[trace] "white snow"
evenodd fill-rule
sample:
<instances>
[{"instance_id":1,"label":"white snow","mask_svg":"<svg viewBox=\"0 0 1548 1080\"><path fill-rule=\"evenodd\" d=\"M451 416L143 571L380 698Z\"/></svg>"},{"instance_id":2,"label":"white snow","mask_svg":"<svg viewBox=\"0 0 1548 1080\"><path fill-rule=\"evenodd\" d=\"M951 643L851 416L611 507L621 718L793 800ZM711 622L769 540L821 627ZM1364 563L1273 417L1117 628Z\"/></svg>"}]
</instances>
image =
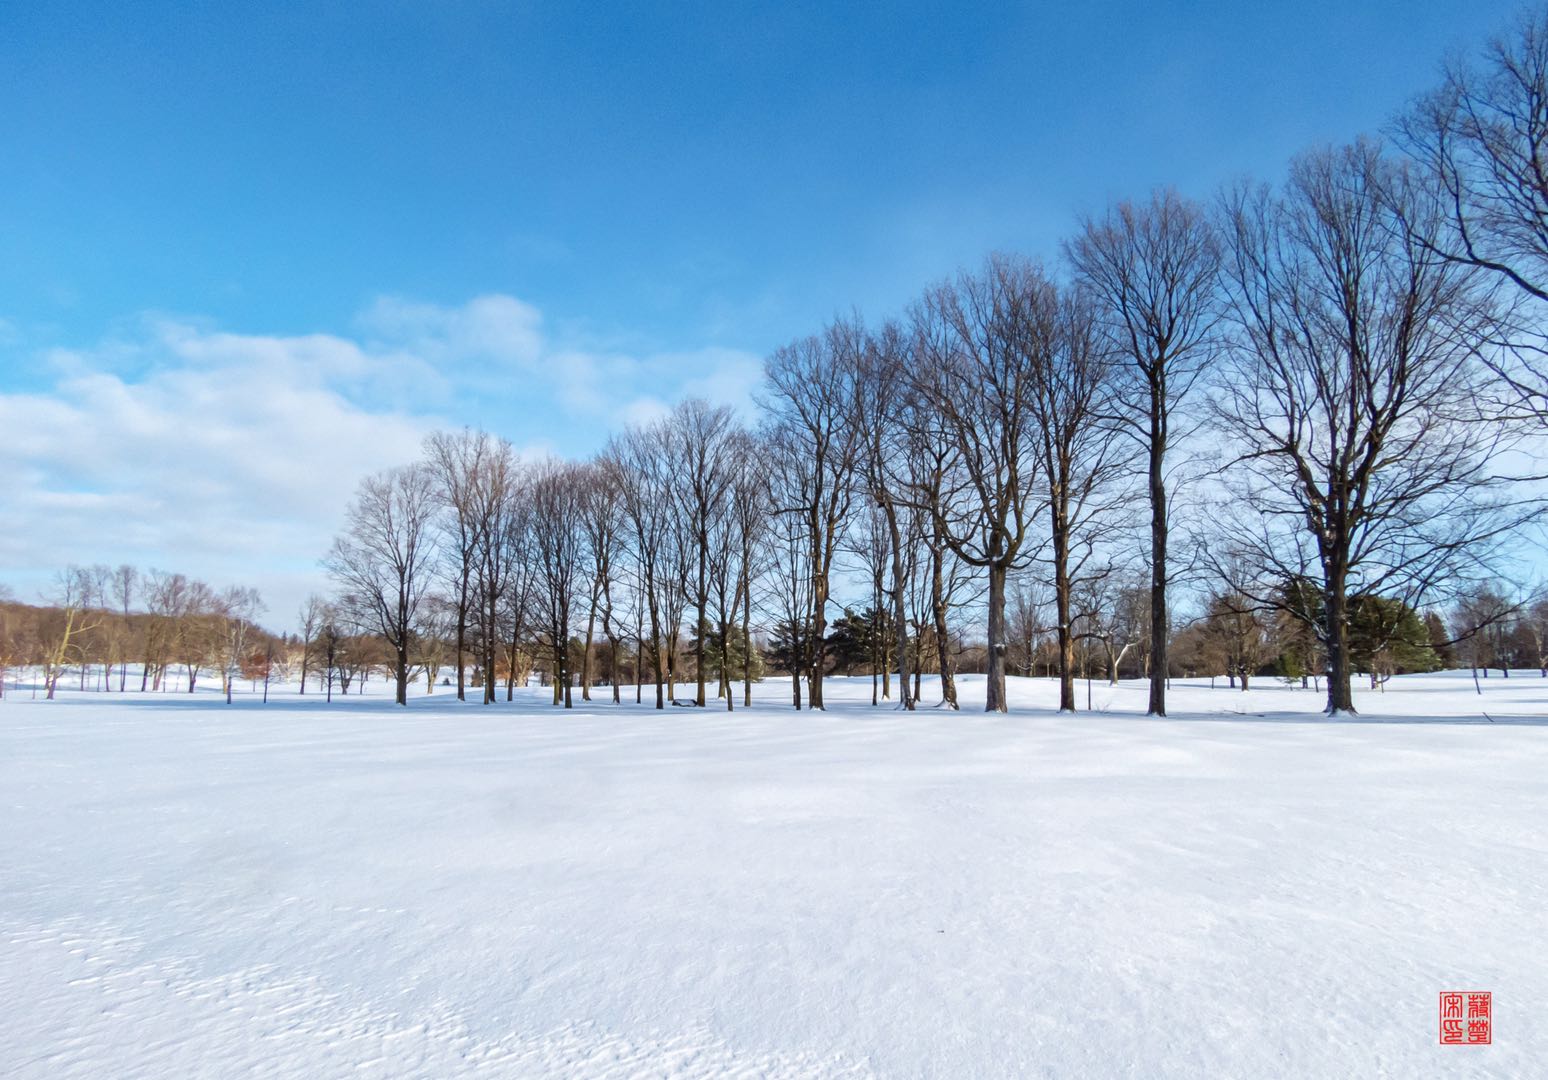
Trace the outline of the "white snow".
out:
<instances>
[{"instance_id":1,"label":"white snow","mask_svg":"<svg viewBox=\"0 0 1548 1080\"><path fill-rule=\"evenodd\" d=\"M1174 687L1172 719L1144 719L1142 686L1092 687L1093 711L1058 717L1050 683L1013 680L1014 714L985 717L981 681L963 679L964 712L871 710L869 680L830 683L828 713L791 712L783 680L764 683L755 710L551 709L537 688L489 710L436 693L397 711L383 695L325 705L312 694L226 706L214 695L9 695L0 706L0 1075L19 1077L1081 1077L1532 1075L1548 1057L1548 682L1524 671L1475 693L1466 673L1396 679L1386 692L1358 691L1359 719L1324 719L1320 694L1267 683L1247 694L1195 684ZM1454 988L1494 993L1493 1046L1439 1046L1437 993Z\"/></svg>"}]
</instances>

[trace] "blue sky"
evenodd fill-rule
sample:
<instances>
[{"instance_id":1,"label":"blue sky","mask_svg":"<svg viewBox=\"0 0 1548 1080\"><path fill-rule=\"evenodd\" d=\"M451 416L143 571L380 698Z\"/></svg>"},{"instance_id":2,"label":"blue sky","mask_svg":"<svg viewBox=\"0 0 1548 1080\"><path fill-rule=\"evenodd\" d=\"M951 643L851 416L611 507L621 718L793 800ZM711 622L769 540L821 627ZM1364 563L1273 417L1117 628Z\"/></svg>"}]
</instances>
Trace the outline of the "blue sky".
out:
<instances>
[{"instance_id":1,"label":"blue sky","mask_svg":"<svg viewBox=\"0 0 1548 1080\"><path fill-rule=\"evenodd\" d=\"M587 453L614 427L690 393L743 402L764 352L854 304L875 317L900 309L924 284L999 247L1053 257L1075 214L1167 182L1199 196L1243 172L1275 179L1296 150L1374 130L1434 78L1446 50L1475 46L1517 10L1503 1L875 5L355 3L349 4L17 3L0 4L0 423L6 424L0 578L25 595L60 560L137 562L263 580L288 614L360 473L403 459L431 426L480 423L528 448Z\"/></svg>"}]
</instances>

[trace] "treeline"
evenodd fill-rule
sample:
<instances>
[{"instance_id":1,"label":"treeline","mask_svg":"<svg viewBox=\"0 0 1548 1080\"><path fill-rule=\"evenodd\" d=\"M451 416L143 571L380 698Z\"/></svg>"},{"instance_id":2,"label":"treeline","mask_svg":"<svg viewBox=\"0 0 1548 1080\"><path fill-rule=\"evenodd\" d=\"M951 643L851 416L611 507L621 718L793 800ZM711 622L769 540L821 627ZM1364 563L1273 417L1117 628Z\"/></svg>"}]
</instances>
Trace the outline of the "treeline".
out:
<instances>
[{"instance_id":1,"label":"treeline","mask_svg":"<svg viewBox=\"0 0 1548 1080\"><path fill-rule=\"evenodd\" d=\"M283 654L285 643L261 630L255 622L263 607L256 589L237 587L218 590L185 575L154 570L143 573L131 565L70 567L59 573L43 607L0 601L0 693L8 667L41 668L46 696L51 699L67 673L74 672L79 688L128 690L131 666L140 691L184 690L193 692L202 674L216 678L229 698L235 678L259 656Z\"/></svg>"},{"instance_id":2,"label":"treeline","mask_svg":"<svg viewBox=\"0 0 1548 1080\"><path fill-rule=\"evenodd\" d=\"M521 461L506 441L474 430L434 435L419 462L366 479L325 562L339 588L303 633L374 638L386 651L401 703L413 673L454 668L459 695L476 679L485 701L541 668L565 707L597 685L651 684L655 704L750 701L758 658L790 673L793 704L823 707L823 680L857 637L904 707L913 708L929 670L952 707L959 662L981 658L990 710L1007 709L1005 674L1019 664L1057 676L1061 710L1076 708L1075 679L1104 655L1109 675L1129 664L1149 679L1149 712L1165 714L1167 678L1196 664L1246 679L1272 665L1324 680L1330 714L1353 711L1352 676L1428 667L1461 649L1472 662L1529 608L1524 595L1488 612L1474 602L1500 580L1543 508L1525 483L1548 413L1543 303L1548 301L1548 194L1539 163L1548 132L1548 16L1523 20L1473 65L1459 64L1392 124L1391 149L1369 140L1303 153L1278 185L1236 182L1207 204L1165 190L1078 221L1054 261L1001 253L928 289L892 319L841 318L769 355L755 421L696 400L619 433L591 461Z\"/></svg>"},{"instance_id":3,"label":"treeline","mask_svg":"<svg viewBox=\"0 0 1548 1080\"><path fill-rule=\"evenodd\" d=\"M1165 190L1079 222L1054 264L1003 253L928 289L899 316L874 325L851 315L769 356L755 426L698 401L620 434L591 462L519 462L506 443L473 431L435 437L421 463L367 481L329 561L351 614L394 648L400 701L426 603L440 594L454 626L456 664L471 652L486 671L530 642L554 671L555 700L569 706L574 673L589 691L594 640L601 635L612 665L630 642L661 707L691 675L694 704L706 705L709 681L729 708L738 652L749 653L758 612L771 627L797 703L822 708L836 589L863 594L908 708L932 643L945 701L956 703L945 645L964 602L982 603L988 709L1004 710L1015 582L1047 594L1036 622L1047 632L1063 710L1075 708L1074 681L1091 641L1143 640L1152 714L1164 714L1179 585L1212 597L1203 615L1218 624L1230 611L1304 639L1300 663L1325 677L1329 713L1352 712L1352 674L1396 665L1400 652L1478 638L1489 622L1410 643L1419 612L1453 605L1494 579L1540 509L1512 470L1548 415L1540 302L1548 298L1548 194L1537 167L1548 124L1548 33L1541 15L1495 43L1479 68L1458 67L1394 124L1396 152L1368 140L1301 154L1279 186L1238 182L1206 206ZM692 664L677 670L685 627L693 629ZM1144 599L1116 583L1139 577Z\"/></svg>"}]
</instances>

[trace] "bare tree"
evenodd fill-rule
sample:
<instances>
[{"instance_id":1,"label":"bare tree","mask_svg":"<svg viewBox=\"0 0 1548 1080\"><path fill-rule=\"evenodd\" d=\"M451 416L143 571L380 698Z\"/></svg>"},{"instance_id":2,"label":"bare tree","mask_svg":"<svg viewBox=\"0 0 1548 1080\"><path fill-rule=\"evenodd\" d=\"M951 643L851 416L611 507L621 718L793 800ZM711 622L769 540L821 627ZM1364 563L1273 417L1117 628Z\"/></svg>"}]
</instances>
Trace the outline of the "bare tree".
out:
<instances>
[{"instance_id":1,"label":"bare tree","mask_svg":"<svg viewBox=\"0 0 1548 1080\"><path fill-rule=\"evenodd\" d=\"M148 574L145 592L148 614L143 642L142 693L148 689L159 691L166 674L173 637L177 610L181 603L181 596L187 584L183 576L152 569Z\"/></svg>"},{"instance_id":2,"label":"bare tree","mask_svg":"<svg viewBox=\"0 0 1548 1080\"><path fill-rule=\"evenodd\" d=\"M317 635L319 658L322 668L322 679L326 694L325 701L331 703L334 684L338 677L342 655L346 648L347 634L340 611L331 604L323 608ZM347 681L343 688L347 694L348 686Z\"/></svg>"},{"instance_id":3,"label":"bare tree","mask_svg":"<svg viewBox=\"0 0 1548 1080\"><path fill-rule=\"evenodd\" d=\"M301 646L300 680L299 693L304 694L306 683L313 657L313 648L316 637L321 627L327 605L323 598L314 593L307 597L298 612L298 622L300 630Z\"/></svg>"},{"instance_id":4,"label":"bare tree","mask_svg":"<svg viewBox=\"0 0 1548 1080\"><path fill-rule=\"evenodd\" d=\"M810 564L811 553L810 536L803 521L791 514L773 514L768 524L768 572L764 580L764 593L760 606L773 617L772 647L777 640L784 647L776 654L791 673L791 704L799 711L803 703L801 684L803 675L810 675L813 651L811 643L813 602L811 593L814 577ZM773 470L778 473L781 459L776 458Z\"/></svg>"},{"instance_id":5,"label":"bare tree","mask_svg":"<svg viewBox=\"0 0 1548 1080\"><path fill-rule=\"evenodd\" d=\"M597 620L600 615L603 634L609 646L609 667L607 675L615 703L621 699L618 681L618 657L621 640L614 602L616 568L623 525L619 494L608 471L602 465L593 463L587 466L580 480L580 522L584 535L584 546L591 559L587 581L587 618L582 665L582 697L589 702L592 679L593 643Z\"/></svg>"},{"instance_id":6,"label":"bare tree","mask_svg":"<svg viewBox=\"0 0 1548 1080\"><path fill-rule=\"evenodd\" d=\"M577 568L585 561L584 490L588 480L585 465L574 465L551 459L535 467L530 486L533 550L542 586L537 593L543 631L548 639L553 675L554 703L571 709L573 680L569 656L569 640L576 613Z\"/></svg>"},{"instance_id":7,"label":"bare tree","mask_svg":"<svg viewBox=\"0 0 1548 1080\"><path fill-rule=\"evenodd\" d=\"M131 609L139 582L139 574L135 567L127 564L122 564L113 571L111 581L112 597L123 618L123 629L126 636L132 633L133 627ZM125 692L127 681L127 663L129 655L128 641L120 653L119 688L120 693Z\"/></svg>"},{"instance_id":8,"label":"bare tree","mask_svg":"<svg viewBox=\"0 0 1548 1080\"><path fill-rule=\"evenodd\" d=\"M526 605L514 603L513 586L529 583L525 576L530 570L525 547L528 536L525 509L527 477L510 444L505 439L487 439L473 462L475 470L467 491L467 510L473 542L473 609L477 632L484 704L496 702L496 667L504 641L519 636L519 628L504 616L512 613L518 623Z\"/></svg>"},{"instance_id":9,"label":"bare tree","mask_svg":"<svg viewBox=\"0 0 1548 1080\"><path fill-rule=\"evenodd\" d=\"M909 463L907 410L915 402L908 392L906 366L910 357L904 332L898 324L889 322L868 339L862 352L856 382L855 423L861 439L856 476L862 480L866 497L879 511L885 527L887 568L891 574L883 586L879 565L875 584L885 593L893 624L900 686L899 703L904 710L914 710L915 700L911 683L915 660L910 643L906 599L909 570L905 542L908 478L899 476L899 469Z\"/></svg>"},{"instance_id":10,"label":"bare tree","mask_svg":"<svg viewBox=\"0 0 1548 1080\"><path fill-rule=\"evenodd\" d=\"M425 440L426 462L436 480L438 494L446 513L442 526L444 536L439 549L444 553L455 610L455 640L458 699L465 700L469 623L483 612L476 599L481 547L490 524L486 516L491 504L479 495L479 488L485 479L491 455L499 452L489 434L465 429L457 433L437 432Z\"/></svg>"},{"instance_id":11,"label":"bare tree","mask_svg":"<svg viewBox=\"0 0 1548 1080\"><path fill-rule=\"evenodd\" d=\"M213 621L216 597L212 588L203 581L188 579L181 575L172 575L169 579L172 603L173 639L176 659L183 664L187 680L186 693L195 693L198 675L213 654L217 636Z\"/></svg>"},{"instance_id":12,"label":"bare tree","mask_svg":"<svg viewBox=\"0 0 1548 1080\"><path fill-rule=\"evenodd\" d=\"M1510 392L1510 403L1548 424L1548 346L1543 329L1543 304L1548 302L1548 49L1548 11L1524 12L1510 31L1491 39L1479 64L1460 59L1447 65L1440 87L1418 99L1393 127L1399 143L1415 158L1439 194L1439 223L1426 214L1409 221L1404 197L1394 201L1393 208L1416 245L1455 264L1478 269L1513 292L1522 305L1501 336L1508 347L1483 354Z\"/></svg>"},{"instance_id":13,"label":"bare tree","mask_svg":"<svg viewBox=\"0 0 1548 1080\"><path fill-rule=\"evenodd\" d=\"M1267 659L1270 640L1270 630L1265 618L1265 605L1244 593L1228 589L1214 595L1209 599L1201 626L1206 652L1220 660L1230 685L1244 691L1250 689L1250 679Z\"/></svg>"},{"instance_id":14,"label":"bare tree","mask_svg":"<svg viewBox=\"0 0 1548 1080\"><path fill-rule=\"evenodd\" d=\"M1096 532L1124 502L1116 481L1131 465L1114 423L1115 355L1095 332L1089 296L1071 289L1061 296L1048 284L1031 296L1023 331L1027 336L1024 351L1032 363L1031 404L1039 472L1044 482L1044 505L1049 527L1048 561L1051 573L1059 663L1061 713L1075 711L1073 589L1096 548Z\"/></svg>"},{"instance_id":15,"label":"bare tree","mask_svg":"<svg viewBox=\"0 0 1548 1080\"><path fill-rule=\"evenodd\" d=\"M93 587L90 571L73 565L57 575L54 591L48 600L59 612L58 624L44 642L45 648L44 658L46 699L54 699L59 679L71 659L80 655L82 637L100 625L100 612L92 610L91 601Z\"/></svg>"},{"instance_id":16,"label":"bare tree","mask_svg":"<svg viewBox=\"0 0 1548 1080\"><path fill-rule=\"evenodd\" d=\"M775 351L765 362L765 383L762 398L777 436L770 444L779 450L778 466L772 474L775 510L800 521L808 550L805 560L811 579L809 595L811 606L807 636L808 705L815 709L824 709L822 681L826 666L823 645L833 566L850 506L853 489L851 479L860 447L860 429L853 421L854 385L865 344L864 329L855 321L832 323L822 335L805 338Z\"/></svg>"},{"instance_id":17,"label":"bare tree","mask_svg":"<svg viewBox=\"0 0 1548 1080\"><path fill-rule=\"evenodd\" d=\"M447 662L451 649L457 621L455 601L439 592L429 592L422 598L419 616L419 626L415 638L415 653L412 662L426 677L426 695L433 694L436 681L442 668Z\"/></svg>"},{"instance_id":18,"label":"bare tree","mask_svg":"<svg viewBox=\"0 0 1548 1080\"><path fill-rule=\"evenodd\" d=\"M885 514L880 506L867 500L859 513L854 515L847 535L846 550L854 559L855 569L870 588L868 613L870 620L865 630L872 676L872 705L877 706L882 698L890 698L891 648L896 640L892 632L893 615L886 615L886 630L875 624L885 609L889 571L893 563L893 546ZM846 611L846 623L852 630L859 618L853 611ZM905 683L903 696L908 697L911 691Z\"/></svg>"},{"instance_id":19,"label":"bare tree","mask_svg":"<svg viewBox=\"0 0 1548 1080\"><path fill-rule=\"evenodd\" d=\"M1008 601L1008 636L1020 658L1021 675L1033 676L1054 620L1051 611L1051 591L1043 580L1028 571L1018 575L1011 582Z\"/></svg>"},{"instance_id":20,"label":"bare tree","mask_svg":"<svg viewBox=\"0 0 1548 1080\"><path fill-rule=\"evenodd\" d=\"M257 589L231 586L214 599L212 614L220 623L219 657L223 687L227 704L232 704L234 684L240 674L251 634L257 629L255 622L264 607Z\"/></svg>"},{"instance_id":21,"label":"bare tree","mask_svg":"<svg viewBox=\"0 0 1548 1080\"><path fill-rule=\"evenodd\" d=\"M727 492L732 476L732 461L738 430L729 407L713 406L700 399L690 399L679 404L666 419L681 482L676 487L693 557L684 561L685 591L695 610L695 625L701 632L695 634L696 706L706 705L705 636L702 630L711 598L711 537L720 531L728 508Z\"/></svg>"},{"instance_id":22,"label":"bare tree","mask_svg":"<svg viewBox=\"0 0 1548 1080\"><path fill-rule=\"evenodd\" d=\"M909 604L914 635L915 702L919 700L922 673L929 655L933 653L943 706L954 710L959 708L951 652L949 622L963 584L963 565L948 542L945 514L940 512L954 465L954 445L937 412L918 394L916 400L906 412L908 430L904 454L906 484L912 517L905 532L910 550L917 553L909 577Z\"/></svg>"},{"instance_id":23,"label":"bare tree","mask_svg":"<svg viewBox=\"0 0 1548 1080\"><path fill-rule=\"evenodd\" d=\"M746 708L752 705L754 643L752 637L753 592L768 563L768 538L766 534L769 512L769 465L765 443L760 437L744 432L738 440L729 495L730 503L727 546L736 550L736 587L733 591L732 614L740 603L739 645L743 656L743 703Z\"/></svg>"},{"instance_id":24,"label":"bare tree","mask_svg":"<svg viewBox=\"0 0 1548 1080\"><path fill-rule=\"evenodd\" d=\"M1144 649L1149 637L1149 591L1147 585L1138 585L1121 573L1111 573L1096 579L1095 600L1088 621L1090 636L1102 644L1106 657L1110 685L1118 685L1120 668L1131 651Z\"/></svg>"},{"instance_id":25,"label":"bare tree","mask_svg":"<svg viewBox=\"0 0 1548 1080\"><path fill-rule=\"evenodd\" d=\"M505 619L504 627L507 664L506 701L513 700L513 689L519 677L523 682L530 671L530 662L525 659L522 647L528 626L532 619L539 582L539 572L534 553L533 508L526 502L530 478L523 473L519 488L512 493L510 510L504 517L503 527L505 560L509 568L503 590Z\"/></svg>"},{"instance_id":26,"label":"bare tree","mask_svg":"<svg viewBox=\"0 0 1548 1080\"><path fill-rule=\"evenodd\" d=\"M408 670L420 605L428 586L435 553L432 522L436 507L432 472L423 466L415 465L385 471L362 482L347 512L345 532L336 539L325 564L352 601L356 618L373 632L379 633L392 650L397 704L407 705Z\"/></svg>"},{"instance_id":27,"label":"bare tree","mask_svg":"<svg viewBox=\"0 0 1548 1080\"><path fill-rule=\"evenodd\" d=\"M1029 324L1051 305L1052 286L1038 266L1015 256L992 255L980 273L959 275L956 281L930 290L914 314L918 352L912 372L916 388L938 416L952 454L940 498L931 508L943 536L958 558L988 572L986 711L1008 711L1005 680L1007 574L1026 564L1025 542L1038 506L1035 493L1037 418L1033 403L1036 372L1028 347L1035 334Z\"/></svg>"},{"instance_id":28,"label":"bare tree","mask_svg":"<svg viewBox=\"0 0 1548 1080\"><path fill-rule=\"evenodd\" d=\"M664 637L662 595L671 575L671 547L674 538L671 487L674 480L669 441L663 424L657 423L629 429L611 440L600 461L605 474L619 494L624 518L632 535L631 552L634 564L634 594L648 620L649 636L648 645L656 694L656 709L666 708L661 646ZM642 653L648 648L643 633L636 633L637 652Z\"/></svg>"},{"instance_id":29,"label":"bare tree","mask_svg":"<svg viewBox=\"0 0 1548 1080\"><path fill-rule=\"evenodd\" d=\"M1096 297L1100 319L1114 347L1130 361L1135 378L1120 415L1147 455L1147 490L1151 512L1151 626L1149 715L1166 715L1169 564L1168 453L1177 438L1172 429L1182 403L1211 355L1218 313L1216 286L1219 264L1218 244L1203 209L1168 189L1154 192L1146 204L1120 203L1099 220L1087 219L1065 251L1080 281Z\"/></svg>"},{"instance_id":30,"label":"bare tree","mask_svg":"<svg viewBox=\"0 0 1548 1080\"><path fill-rule=\"evenodd\" d=\"M1222 555L1243 558L1261 573L1258 602L1281 604L1282 583L1314 579L1322 591L1315 612L1291 612L1311 621L1328 655L1328 713L1351 713L1350 593L1398 596L1412 606L1495 569L1490 557L1526 515L1500 498L1505 478L1490 463L1511 438L1508 426L1479 423L1479 345L1493 333L1492 313L1476 286L1476 271L1437 256L1416 231L1434 237L1442 222L1437 206L1385 162L1375 146L1364 143L1298 158L1281 198L1260 187L1239 186L1225 200L1225 226L1231 239L1227 273L1235 330L1217 391L1216 415L1239 450L1232 483L1241 515L1230 527ZM1391 199L1404 199L1399 228Z\"/></svg>"}]
</instances>

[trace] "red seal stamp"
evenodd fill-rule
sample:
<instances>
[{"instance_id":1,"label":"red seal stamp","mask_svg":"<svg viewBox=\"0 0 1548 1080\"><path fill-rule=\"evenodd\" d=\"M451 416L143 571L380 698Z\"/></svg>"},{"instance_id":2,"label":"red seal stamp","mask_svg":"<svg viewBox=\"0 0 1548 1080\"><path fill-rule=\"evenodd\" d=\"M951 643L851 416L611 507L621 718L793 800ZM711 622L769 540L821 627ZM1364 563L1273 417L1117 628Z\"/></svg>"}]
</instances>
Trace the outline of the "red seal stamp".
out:
<instances>
[{"instance_id":1,"label":"red seal stamp","mask_svg":"<svg viewBox=\"0 0 1548 1080\"><path fill-rule=\"evenodd\" d=\"M1446 991L1439 994L1440 1044L1445 1045L1487 1045L1492 1043L1492 1005L1490 992L1468 991Z\"/></svg>"}]
</instances>

